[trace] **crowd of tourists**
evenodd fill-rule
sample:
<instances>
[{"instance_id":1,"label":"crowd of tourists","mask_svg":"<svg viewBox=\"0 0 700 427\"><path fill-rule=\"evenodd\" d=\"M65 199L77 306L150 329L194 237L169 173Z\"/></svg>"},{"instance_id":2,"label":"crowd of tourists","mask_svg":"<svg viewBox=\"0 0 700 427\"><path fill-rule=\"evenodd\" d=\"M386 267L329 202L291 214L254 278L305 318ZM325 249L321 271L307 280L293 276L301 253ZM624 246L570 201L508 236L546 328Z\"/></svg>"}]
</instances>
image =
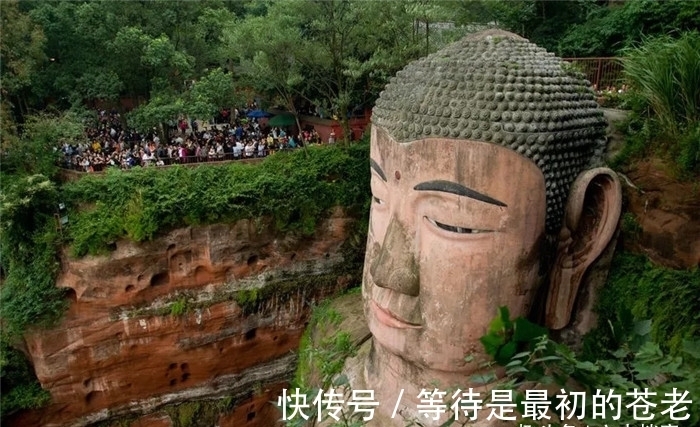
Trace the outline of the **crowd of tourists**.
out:
<instances>
[{"instance_id":1,"label":"crowd of tourists","mask_svg":"<svg viewBox=\"0 0 700 427\"><path fill-rule=\"evenodd\" d=\"M167 130L167 140L161 140L160 134L156 128L147 133L140 133L132 129L123 127L122 118L117 111L98 111L97 123L86 128L86 141L73 144L66 143L60 148L63 154L62 167L87 172L97 172L109 167L128 169L138 166L143 167L260 158L281 150L293 149L310 144L317 144L322 141L314 129L305 130L297 135L288 135L285 130L277 127L271 128L260 124L256 118L248 119L236 109L230 123L215 125L202 125L197 121L181 119Z\"/></svg>"}]
</instances>

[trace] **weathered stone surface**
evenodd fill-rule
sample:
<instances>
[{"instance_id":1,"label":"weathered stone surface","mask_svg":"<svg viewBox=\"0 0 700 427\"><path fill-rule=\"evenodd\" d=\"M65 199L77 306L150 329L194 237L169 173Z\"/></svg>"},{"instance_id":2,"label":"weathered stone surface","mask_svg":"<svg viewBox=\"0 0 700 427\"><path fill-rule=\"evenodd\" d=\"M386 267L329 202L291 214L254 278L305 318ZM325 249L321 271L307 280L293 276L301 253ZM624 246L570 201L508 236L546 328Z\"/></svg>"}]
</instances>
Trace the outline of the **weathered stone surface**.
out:
<instances>
[{"instance_id":1,"label":"weathered stone surface","mask_svg":"<svg viewBox=\"0 0 700 427\"><path fill-rule=\"evenodd\" d=\"M377 425L404 425L401 419L389 417L398 410L406 420L419 419L422 425L443 425L449 416L445 414L426 420L420 412L421 390L436 388L443 390L482 386L473 376L485 372L483 364L491 359L480 339L501 307L507 307L511 317L534 315L545 300L545 325L558 330L569 326L582 280L590 266L599 258L616 232L621 208L621 192L617 174L608 168L598 167L605 150L605 121L585 80L559 59L518 36L498 30L490 30L467 37L427 57L409 64L391 80L374 107L370 150L372 202L362 289L365 315L372 335L371 346L364 359L361 375L349 375L353 389L373 389L382 421ZM498 425L492 420L479 420L485 425ZM400 405L391 403L402 394Z\"/></svg>"},{"instance_id":2,"label":"weathered stone surface","mask_svg":"<svg viewBox=\"0 0 700 427\"><path fill-rule=\"evenodd\" d=\"M130 424L130 427L172 427L173 425L171 419L165 414L160 414L156 415L148 415L138 419L134 421Z\"/></svg>"},{"instance_id":3,"label":"weathered stone surface","mask_svg":"<svg viewBox=\"0 0 700 427\"><path fill-rule=\"evenodd\" d=\"M697 182L689 181L683 182L674 178L670 172L670 166L658 159L637 162L625 172L627 180L623 179L628 210L634 217L640 228L635 238L625 240L625 244L629 246L635 251L645 253L656 263L673 268L689 268L700 266L700 189Z\"/></svg>"},{"instance_id":4,"label":"weathered stone surface","mask_svg":"<svg viewBox=\"0 0 700 427\"><path fill-rule=\"evenodd\" d=\"M287 381L293 373L296 350L307 319L309 304L348 286L341 246L346 238L351 220L339 211L319 226L315 236L278 235L266 222L242 221L229 225L215 225L180 229L147 243L117 242L117 249L107 256L66 259L57 285L74 289L74 299L64 320L54 329L27 334L26 344L40 382L52 395L52 404L45 409L16 415L7 424L16 426L39 425L43 426L86 425L123 415L148 413L163 405L191 400L238 395L248 392L254 384ZM268 299L253 306L238 305L236 295L242 290L261 289L278 286L284 289L283 294L258 291ZM235 425L236 415L231 415L223 425Z\"/></svg>"},{"instance_id":5,"label":"weathered stone surface","mask_svg":"<svg viewBox=\"0 0 700 427\"><path fill-rule=\"evenodd\" d=\"M235 427L243 425L247 427L266 427L281 426L285 424L280 423L281 415L275 406L271 405L269 401L275 401L277 397L282 393L282 389L286 387L286 384L278 384L267 388L257 395L238 405L236 409L232 412L221 416L218 421L219 427Z\"/></svg>"}]
</instances>

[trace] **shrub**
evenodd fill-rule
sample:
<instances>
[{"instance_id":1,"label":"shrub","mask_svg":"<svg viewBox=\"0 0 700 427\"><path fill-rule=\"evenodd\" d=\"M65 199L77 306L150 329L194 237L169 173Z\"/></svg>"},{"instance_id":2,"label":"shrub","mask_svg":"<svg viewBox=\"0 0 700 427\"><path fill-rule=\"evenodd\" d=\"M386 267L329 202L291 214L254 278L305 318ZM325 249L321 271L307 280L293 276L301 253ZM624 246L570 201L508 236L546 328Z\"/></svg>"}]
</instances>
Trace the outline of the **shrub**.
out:
<instances>
[{"instance_id":1,"label":"shrub","mask_svg":"<svg viewBox=\"0 0 700 427\"><path fill-rule=\"evenodd\" d=\"M0 417L4 417L18 410L36 408L43 406L50 400L50 394L41 388L27 360L21 352L11 347L4 339L0 339L0 377L2 392L0 402Z\"/></svg>"},{"instance_id":2,"label":"shrub","mask_svg":"<svg viewBox=\"0 0 700 427\"><path fill-rule=\"evenodd\" d=\"M677 39L666 36L646 39L640 46L627 50L623 59L625 77L632 88L643 102L637 105L637 112L655 120L654 133L655 140L663 142L662 147L674 157L681 156L680 165L687 172L700 167L700 160L698 156L700 140L700 46L700 33L694 31L685 33Z\"/></svg>"},{"instance_id":3,"label":"shrub","mask_svg":"<svg viewBox=\"0 0 700 427\"><path fill-rule=\"evenodd\" d=\"M592 393L610 392L623 397L631 390L654 390L649 399L652 407L656 407L654 420L658 425L669 424L684 426L696 425L700 420L698 401L685 402L687 420L680 423L671 419L668 412L658 411L668 403L664 399L678 389L693 396L700 392L700 378L696 364L700 361L700 340L685 341L682 351L683 357L665 354L657 343L650 339L651 320L636 322L633 330L619 348L614 351L603 349L590 361L582 360L569 348L548 338L546 331L522 318L510 321L507 309L501 307L499 315L493 320L487 333L481 339L486 351L505 372L505 378L494 386L492 382L499 377L495 368L471 377L471 382L500 389L514 390L518 413L525 414L523 403L525 396L524 390L540 389L544 385L550 385L549 390L555 387L565 395L567 390L585 393L589 397L582 397L576 413L586 413L578 418L588 425L600 425L606 421L593 418ZM630 405L621 406L615 421L621 425L629 425L638 420L636 410L632 410ZM564 414L559 421L567 419L568 410L559 412L561 403L554 408L557 400L553 399L550 409L555 413ZM489 362L483 368L493 368L494 362ZM572 386L572 379L576 381L576 385Z\"/></svg>"},{"instance_id":4,"label":"shrub","mask_svg":"<svg viewBox=\"0 0 700 427\"><path fill-rule=\"evenodd\" d=\"M700 301L697 297L700 293L700 269L686 270L674 270L653 265L645 256L624 252L615 255L607 283L601 292L598 303L599 327L588 340L591 355L597 353L602 349L616 348L626 337L636 321L647 319L652 320L651 338L661 345L662 349L678 354L685 339L700 339Z\"/></svg>"},{"instance_id":5,"label":"shrub","mask_svg":"<svg viewBox=\"0 0 700 427\"><path fill-rule=\"evenodd\" d=\"M159 233L177 227L218 222L230 222L246 218L267 217L273 218L279 231L299 231L305 234L313 234L318 220L326 214L330 208L339 205L354 209L367 209L369 199L368 144L363 143L345 147L337 146L313 147L288 153L278 153L255 165L236 163L217 166L209 165L191 168L176 166L163 169L147 168L126 172L114 170L103 176L89 176L65 186L63 195L71 202L74 216L70 230L73 252L76 256L104 251L110 243L119 238L129 238L135 241L150 240Z\"/></svg>"},{"instance_id":6,"label":"shrub","mask_svg":"<svg viewBox=\"0 0 700 427\"><path fill-rule=\"evenodd\" d=\"M25 177L18 177L12 182L3 181L3 193L1 197L0 217L2 218L2 232L0 240L0 250L2 254L2 266L7 275L0 291L2 302L0 314L3 322L3 335L17 337L30 325L44 325L52 323L60 317L66 306L63 296L65 292L55 286L55 276L59 268L58 251L60 240L53 214L57 211L58 203L57 190L54 184L41 174Z\"/></svg>"}]
</instances>

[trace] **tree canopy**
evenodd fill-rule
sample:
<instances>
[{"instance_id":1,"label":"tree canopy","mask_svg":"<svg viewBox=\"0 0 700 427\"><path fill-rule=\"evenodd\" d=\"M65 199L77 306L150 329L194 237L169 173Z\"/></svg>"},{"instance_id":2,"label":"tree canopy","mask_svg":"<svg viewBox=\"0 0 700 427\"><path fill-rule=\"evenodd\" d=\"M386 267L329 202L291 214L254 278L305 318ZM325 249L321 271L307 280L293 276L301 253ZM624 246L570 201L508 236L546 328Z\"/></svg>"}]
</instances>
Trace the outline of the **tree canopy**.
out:
<instances>
[{"instance_id":1,"label":"tree canopy","mask_svg":"<svg viewBox=\"0 0 700 427\"><path fill-rule=\"evenodd\" d=\"M428 54L465 33L492 25L511 30L562 56L613 56L648 35L675 34L700 26L700 0L659 2L651 0L625 1L576 0L571 2L479 0L456 2L448 0L413 0L382 2L347 0L253 0L226 2L222 0L123 2L104 0L39 0L31 2L2 1L2 69L3 111L13 111L18 118L49 103L61 108L96 100L116 102L123 97L152 102L144 113L135 115L144 124L172 113L207 115L237 102L250 88L272 104L280 104L292 111L301 106L313 105L343 121L353 109L371 106L390 76L412 59ZM161 109L163 103L170 103L172 108Z\"/></svg>"}]
</instances>

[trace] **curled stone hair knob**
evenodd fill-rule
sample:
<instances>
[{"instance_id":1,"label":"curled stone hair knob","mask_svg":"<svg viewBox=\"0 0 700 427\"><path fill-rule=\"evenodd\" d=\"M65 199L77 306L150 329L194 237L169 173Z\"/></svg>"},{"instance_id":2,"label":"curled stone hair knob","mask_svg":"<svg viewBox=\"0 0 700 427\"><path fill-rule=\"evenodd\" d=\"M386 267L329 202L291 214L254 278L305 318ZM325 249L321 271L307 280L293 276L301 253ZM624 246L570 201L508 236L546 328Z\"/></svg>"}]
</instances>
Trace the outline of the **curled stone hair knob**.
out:
<instances>
[{"instance_id":1,"label":"curled stone hair knob","mask_svg":"<svg viewBox=\"0 0 700 427\"><path fill-rule=\"evenodd\" d=\"M384 127L400 143L433 136L478 140L504 145L530 158L542 169L548 190L546 227L549 234L559 231L562 205L570 184L585 165L595 163L604 153L605 122L592 92L580 73L573 72L558 58L518 36L498 30L467 37L437 53L409 64L393 78L377 100L372 119L375 124ZM549 153L562 152L568 153L553 164ZM489 35L498 31L499 42ZM559 182L553 181L558 172Z\"/></svg>"}]
</instances>

